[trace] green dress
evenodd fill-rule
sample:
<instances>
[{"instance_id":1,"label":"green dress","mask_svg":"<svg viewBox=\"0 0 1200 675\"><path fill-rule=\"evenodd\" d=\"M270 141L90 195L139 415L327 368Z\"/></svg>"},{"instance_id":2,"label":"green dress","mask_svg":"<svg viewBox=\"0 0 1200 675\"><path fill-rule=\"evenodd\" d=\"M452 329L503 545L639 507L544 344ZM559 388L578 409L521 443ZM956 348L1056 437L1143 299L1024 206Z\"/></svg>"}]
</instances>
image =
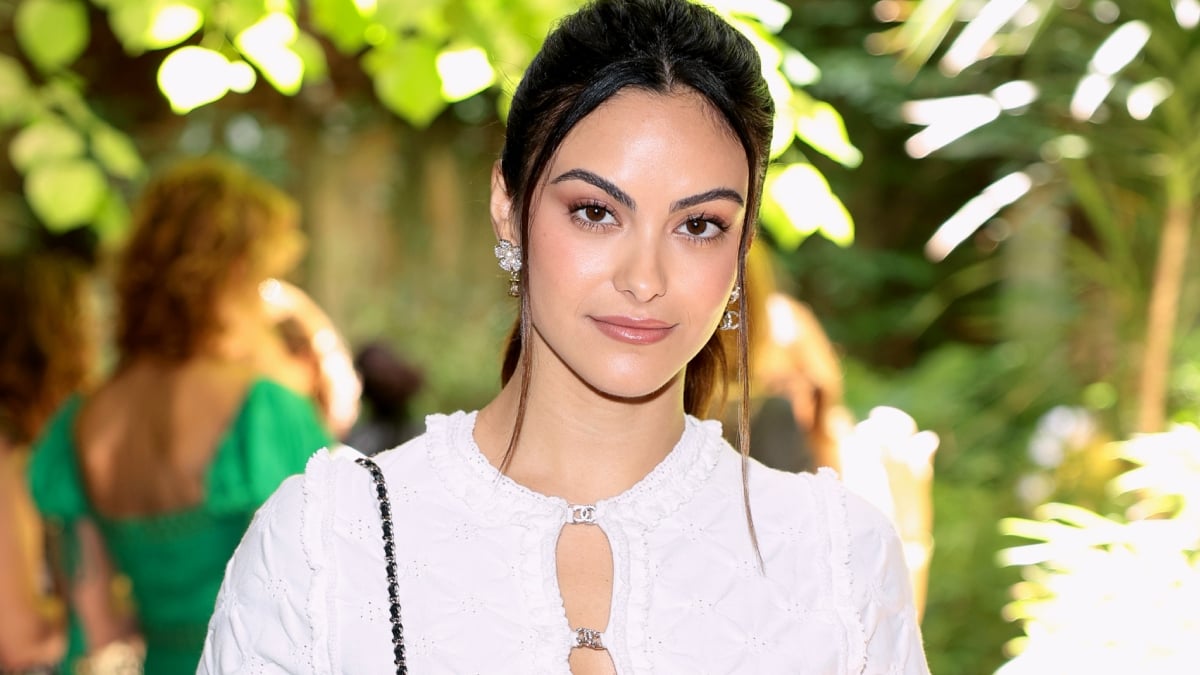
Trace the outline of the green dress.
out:
<instances>
[{"instance_id":1,"label":"green dress","mask_svg":"<svg viewBox=\"0 0 1200 675\"><path fill-rule=\"evenodd\" d=\"M145 675L195 673L210 617L226 566L255 511L288 476L302 472L309 457L317 450L332 443L309 400L272 381L260 378L252 384L236 417L221 440L208 471L205 501L182 511L146 517L111 519L94 512L87 501L78 465L73 430L82 399L77 396L68 400L52 419L34 451L29 470L33 499L45 518L68 534L77 518L91 518L102 533L113 562L130 580L146 648ZM84 652L85 639L77 622L71 621L67 665ZM64 544L64 569L72 574L71 540Z\"/></svg>"}]
</instances>

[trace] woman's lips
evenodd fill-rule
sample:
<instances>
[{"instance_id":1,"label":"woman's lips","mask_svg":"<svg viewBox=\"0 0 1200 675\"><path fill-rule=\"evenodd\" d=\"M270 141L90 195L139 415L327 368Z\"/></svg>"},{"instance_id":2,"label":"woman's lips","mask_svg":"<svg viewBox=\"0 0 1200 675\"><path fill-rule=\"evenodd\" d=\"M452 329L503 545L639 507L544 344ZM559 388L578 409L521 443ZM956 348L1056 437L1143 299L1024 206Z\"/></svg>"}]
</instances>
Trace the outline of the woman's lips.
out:
<instances>
[{"instance_id":1,"label":"woman's lips","mask_svg":"<svg viewBox=\"0 0 1200 675\"><path fill-rule=\"evenodd\" d=\"M600 332L613 339L632 344L653 344L666 338L676 325L653 319L648 319L619 316L592 316L591 318Z\"/></svg>"}]
</instances>

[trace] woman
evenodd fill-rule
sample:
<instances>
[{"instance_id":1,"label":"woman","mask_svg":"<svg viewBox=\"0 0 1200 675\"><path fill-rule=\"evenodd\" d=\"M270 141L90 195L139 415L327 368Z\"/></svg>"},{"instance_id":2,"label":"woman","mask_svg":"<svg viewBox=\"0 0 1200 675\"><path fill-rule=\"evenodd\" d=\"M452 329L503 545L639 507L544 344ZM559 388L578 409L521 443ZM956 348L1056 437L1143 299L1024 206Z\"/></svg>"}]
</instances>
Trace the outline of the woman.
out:
<instances>
[{"instance_id":1,"label":"woman","mask_svg":"<svg viewBox=\"0 0 1200 675\"><path fill-rule=\"evenodd\" d=\"M120 359L114 374L86 397L72 397L58 411L36 447L30 471L33 496L41 512L73 536L80 522L94 522L115 565L129 577L146 648L145 673L194 673L224 567L255 511L287 475L301 471L309 455L330 441L309 399L263 374L283 371L287 352L267 315L258 290L262 280L289 271L302 251L294 204L276 188L235 166L215 160L198 160L179 164L153 181L138 203L133 230L116 275L118 318L115 337ZM69 652L72 657L96 645L86 622ZM88 576L75 555L63 560L71 577Z\"/></svg>"},{"instance_id":2,"label":"woman","mask_svg":"<svg viewBox=\"0 0 1200 675\"><path fill-rule=\"evenodd\" d=\"M86 292L87 275L82 261L59 252L41 252L0 260L0 306L6 310L5 325L0 331L0 596L5 610L0 613L0 673L49 673L61 659L66 642L61 603L56 594L45 558L45 534L24 482L31 444L53 412L69 395L81 388L92 374L96 354L90 334Z\"/></svg>"},{"instance_id":3,"label":"woman","mask_svg":"<svg viewBox=\"0 0 1200 675\"><path fill-rule=\"evenodd\" d=\"M925 664L896 535L883 516L844 491L833 477L772 472L722 441L719 423L698 420L724 371L717 327L740 331L738 358L745 367L746 335L732 314L761 193L774 112L754 49L744 37L710 11L682 0L602 0L567 18L551 33L514 95L503 152L493 175L491 210L501 262L520 301L520 319L509 344L500 393L479 412L429 417L425 434L369 462L348 449L320 453L264 506L232 559L212 623L200 672L389 672L410 663L414 673L797 673L925 673Z\"/></svg>"}]
</instances>

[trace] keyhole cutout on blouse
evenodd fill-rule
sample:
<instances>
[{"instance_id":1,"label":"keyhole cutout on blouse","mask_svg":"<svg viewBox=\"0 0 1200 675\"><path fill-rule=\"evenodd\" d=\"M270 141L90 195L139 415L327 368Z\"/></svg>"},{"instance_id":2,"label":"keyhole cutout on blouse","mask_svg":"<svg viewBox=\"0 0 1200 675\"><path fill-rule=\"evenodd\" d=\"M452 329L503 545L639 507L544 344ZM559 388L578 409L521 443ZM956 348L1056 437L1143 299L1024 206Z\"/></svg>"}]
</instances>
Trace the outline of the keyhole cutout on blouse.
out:
<instances>
[{"instance_id":1,"label":"keyhole cutout on blouse","mask_svg":"<svg viewBox=\"0 0 1200 675\"><path fill-rule=\"evenodd\" d=\"M561 529L556 548L557 578L568 623L576 638L577 646L570 651L569 666L573 675L607 675L615 673L615 668L600 634L608 628L613 586L613 566L611 546L604 531L593 522L574 517Z\"/></svg>"}]
</instances>

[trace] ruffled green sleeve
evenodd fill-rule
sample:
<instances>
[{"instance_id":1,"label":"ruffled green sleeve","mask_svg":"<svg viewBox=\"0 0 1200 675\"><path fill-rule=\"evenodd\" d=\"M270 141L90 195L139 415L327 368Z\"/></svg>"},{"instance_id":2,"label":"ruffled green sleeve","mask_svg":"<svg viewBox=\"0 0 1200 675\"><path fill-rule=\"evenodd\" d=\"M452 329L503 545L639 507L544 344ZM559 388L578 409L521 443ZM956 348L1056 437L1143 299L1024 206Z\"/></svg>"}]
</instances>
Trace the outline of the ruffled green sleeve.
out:
<instances>
[{"instance_id":1,"label":"ruffled green sleeve","mask_svg":"<svg viewBox=\"0 0 1200 675\"><path fill-rule=\"evenodd\" d=\"M77 395L69 398L52 417L34 446L28 472L31 495L39 511L45 517L69 522L86 514L88 510L80 479L73 435L73 427L83 398Z\"/></svg>"},{"instance_id":2,"label":"ruffled green sleeve","mask_svg":"<svg viewBox=\"0 0 1200 675\"><path fill-rule=\"evenodd\" d=\"M226 435L210 469L208 489L208 506L211 511L221 513L253 511L264 502L288 476L303 472L308 458L319 449L333 444L333 439L321 423L311 400L271 380L259 379L251 388L236 419Z\"/></svg>"}]
</instances>

